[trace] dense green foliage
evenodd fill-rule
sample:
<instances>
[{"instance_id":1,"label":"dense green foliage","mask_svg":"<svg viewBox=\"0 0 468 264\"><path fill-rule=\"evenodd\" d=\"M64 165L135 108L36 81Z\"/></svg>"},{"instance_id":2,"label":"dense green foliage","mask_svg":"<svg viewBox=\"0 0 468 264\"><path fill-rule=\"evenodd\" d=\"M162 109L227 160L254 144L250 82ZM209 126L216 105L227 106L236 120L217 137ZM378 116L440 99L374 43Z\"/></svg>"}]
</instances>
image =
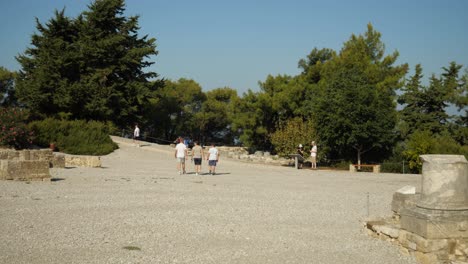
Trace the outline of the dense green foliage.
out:
<instances>
[{"instance_id":1,"label":"dense green foliage","mask_svg":"<svg viewBox=\"0 0 468 264\"><path fill-rule=\"evenodd\" d=\"M54 143L58 150L65 153L78 155L82 154L91 155L105 155L117 149L117 145L113 142L109 136L115 128L110 123L106 124L96 121L91 121L87 122L82 120L72 121L51 119L53 118L48 118L43 120L31 122L28 127L36 134L35 144L36 144L42 147L49 147L49 143Z\"/></svg>"},{"instance_id":2,"label":"dense green foliage","mask_svg":"<svg viewBox=\"0 0 468 264\"><path fill-rule=\"evenodd\" d=\"M74 19L65 16L64 10L55 12L55 16L44 25L37 20L37 32L32 35L32 46L16 58L22 67L17 80L16 94L20 103L31 110L36 118L53 117L64 117L75 119L111 121L121 126L137 121L142 118L143 105L147 104L159 82L149 82L149 78L157 77L156 73L142 71L153 63L144 60L157 54L155 40L144 37L138 37L138 16L128 17L123 16L125 4L123 0L99 0L90 4L87 10Z\"/></svg>"},{"instance_id":3,"label":"dense green foliage","mask_svg":"<svg viewBox=\"0 0 468 264\"><path fill-rule=\"evenodd\" d=\"M3 106L10 106L14 105L16 100L15 97L14 81L16 77L16 73L14 72L9 71L3 67L0 66L0 105Z\"/></svg>"},{"instance_id":4,"label":"dense green foliage","mask_svg":"<svg viewBox=\"0 0 468 264\"><path fill-rule=\"evenodd\" d=\"M195 80L183 78L176 80L158 80L156 73L143 71L153 63L148 60L157 55L155 39L138 36L138 16L126 17L124 0L95 0L76 19L65 16L64 10L56 12L46 24L36 23L37 32L32 35L30 47L17 57L22 69L17 74L0 67L0 105L5 106L19 106L30 111L33 119L41 120L30 125L37 131L38 144L45 146L54 141L61 150L71 153L96 154L107 153L115 148L106 135L110 126L92 120L116 124L121 131L131 134L135 123L139 123L143 135L149 140L167 144L180 136L189 137L202 143L215 142L219 144L242 144L252 150L266 150L284 155L294 151L300 142L307 147L312 139L318 142L320 163L346 167L347 162L382 163L382 171L402 172L402 165L409 166L412 172L420 172L419 155L433 153L467 154L468 126L468 68L462 73L463 66L451 61L440 76L432 75L426 81L421 65L415 65L414 74L405 80L408 69L406 64L397 64L398 52L387 55L379 32L369 24L364 35L351 35L339 51L326 48L315 48L297 63L301 73L295 76L279 74L259 82L260 91L249 90L240 96L235 89L224 87L206 91ZM456 107L459 114L451 117L447 109ZM49 117L64 120L88 120L84 121L58 121ZM402 107L397 111L397 101Z\"/></svg>"},{"instance_id":5,"label":"dense green foliage","mask_svg":"<svg viewBox=\"0 0 468 264\"><path fill-rule=\"evenodd\" d=\"M317 129L322 142L330 148L330 155L333 159L339 157L360 162L362 154L368 152L379 153L381 157L390 152L395 142L396 106L395 99L395 90L402 85L401 81L406 71L406 65L393 66L398 56L397 52L384 57L384 46L380 39L380 34L369 25L368 30L364 36L352 36L349 41L345 43L343 48L338 55L329 60L323 67L317 92L311 101L313 105L313 114Z\"/></svg>"},{"instance_id":6,"label":"dense green foliage","mask_svg":"<svg viewBox=\"0 0 468 264\"><path fill-rule=\"evenodd\" d=\"M26 123L28 116L27 110L16 108L10 108L0 107L0 146L5 147L11 147L17 149L21 149L28 148L32 143L34 137L32 132L27 128Z\"/></svg>"},{"instance_id":7,"label":"dense green foliage","mask_svg":"<svg viewBox=\"0 0 468 264\"><path fill-rule=\"evenodd\" d=\"M282 156L287 156L288 154L295 153L298 146L301 143L304 147L305 154L309 154L311 147L309 144L313 141L317 141L316 131L313 126L313 121L308 121L304 122L301 118L296 118L291 119L280 123L277 129L271 136L271 141L274 146L277 153ZM318 158L320 161L320 154Z\"/></svg>"}]
</instances>

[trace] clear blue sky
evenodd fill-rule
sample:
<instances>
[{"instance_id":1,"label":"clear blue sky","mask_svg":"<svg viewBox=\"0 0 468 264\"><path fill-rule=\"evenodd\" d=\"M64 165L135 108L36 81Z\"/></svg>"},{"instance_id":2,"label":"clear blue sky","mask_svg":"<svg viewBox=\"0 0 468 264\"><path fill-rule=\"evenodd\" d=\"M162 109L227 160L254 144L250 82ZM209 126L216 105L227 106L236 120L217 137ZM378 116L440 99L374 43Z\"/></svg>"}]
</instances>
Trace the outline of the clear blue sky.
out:
<instances>
[{"instance_id":1,"label":"clear blue sky","mask_svg":"<svg viewBox=\"0 0 468 264\"><path fill-rule=\"evenodd\" d=\"M148 35L157 39L159 55L151 59L156 62L151 69L165 78L176 80L183 77L193 79L200 84L205 91L226 86L236 89L240 95L248 89L259 91L258 81L264 81L268 74L275 75L282 74L295 75L299 73L297 66L299 60L306 57L313 48L331 48L338 51L351 35L364 33L369 22L380 32L388 54L396 50L401 54L397 63L409 63L412 75L417 62L422 64L426 80L431 73L440 74L442 67L448 66L450 61L455 61L459 64L468 65L468 0L462 0L384 0L339 1L335 0L320 1L310 0L268 1L262 0L126 0L126 16L140 15L140 36ZM53 17L54 10L66 7L66 16L75 17L86 9L91 0L0 0L0 65L10 70L18 70L19 66L14 57L30 46L30 37L35 31L35 16L43 23Z\"/></svg>"}]
</instances>

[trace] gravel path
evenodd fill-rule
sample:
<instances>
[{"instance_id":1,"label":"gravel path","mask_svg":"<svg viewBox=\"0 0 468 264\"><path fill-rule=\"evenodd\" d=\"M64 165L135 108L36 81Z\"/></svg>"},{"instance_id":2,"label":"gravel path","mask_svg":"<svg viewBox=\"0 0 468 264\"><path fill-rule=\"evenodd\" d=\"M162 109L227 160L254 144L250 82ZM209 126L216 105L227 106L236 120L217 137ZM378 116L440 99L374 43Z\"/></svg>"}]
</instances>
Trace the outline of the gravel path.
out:
<instances>
[{"instance_id":1,"label":"gravel path","mask_svg":"<svg viewBox=\"0 0 468 264\"><path fill-rule=\"evenodd\" d=\"M419 186L420 175L408 175L359 173L301 170L285 167L250 164L221 158L216 175L194 176L192 164L188 163L188 175L178 175L172 150L165 146L149 145L138 148L131 145L129 140L118 138L120 149L102 158L103 168L72 168L51 170L54 182L26 182L0 181L0 263L48 263L239 263L390 263L416 263L412 257L402 255L397 247L388 242L368 237L361 223L368 216L389 216L392 193L404 185ZM367 208L367 194L370 202Z\"/></svg>"}]
</instances>

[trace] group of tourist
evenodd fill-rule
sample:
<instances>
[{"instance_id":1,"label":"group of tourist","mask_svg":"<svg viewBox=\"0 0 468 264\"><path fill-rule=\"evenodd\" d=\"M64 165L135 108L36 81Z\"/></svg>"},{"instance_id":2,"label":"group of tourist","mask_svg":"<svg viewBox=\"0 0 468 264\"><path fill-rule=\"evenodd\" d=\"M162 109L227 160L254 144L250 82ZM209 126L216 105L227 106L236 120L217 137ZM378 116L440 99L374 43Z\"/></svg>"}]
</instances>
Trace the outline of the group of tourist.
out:
<instances>
[{"instance_id":1,"label":"group of tourist","mask_svg":"<svg viewBox=\"0 0 468 264\"><path fill-rule=\"evenodd\" d=\"M209 171L209 175L215 175L215 172L217 164L218 163L220 154L214 143L212 143L206 155L204 151L197 141L194 141L194 145L191 150L190 156L195 166L195 174L200 176L201 170L202 160L206 159L208 161ZM175 151L174 155L177 160L177 168L179 175L186 174L186 160L189 158L188 147L184 142L182 138L177 138L177 144L175 147Z\"/></svg>"},{"instance_id":2,"label":"group of tourist","mask_svg":"<svg viewBox=\"0 0 468 264\"><path fill-rule=\"evenodd\" d=\"M311 142L310 159L311 165L311 169L317 169L317 146L314 140ZM302 155L300 156L304 157L304 152L302 144L299 144L297 151L297 154ZM299 162L299 168L302 168L303 164L303 162Z\"/></svg>"},{"instance_id":3,"label":"group of tourist","mask_svg":"<svg viewBox=\"0 0 468 264\"><path fill-rule=\"evenodd\" d=\"M210 175L215 175L215 172L217 164L218 163L220 154L214 143L212 143L209 149L207 154L205 154L203 149L196 140L190 152L191 159L195 166L195 171L196 175L201 174L201 170L202 160L206 159L208 162ZM177 160L177 169L180 174L186 174L186 161L189 156L188 149L188 141L184 141L183 137L179 137L176 141L175 151L174 155ZM137 123L135 126L133 136L133 142L135 146L140 146L139 139L140 141L140 130Z\"/></svg>"},{"instance_id":4,"label":"group of tourist","mask_svg":"<svg viewBox=\"0 0 468 264\"><path fill-rule=\"evenodd\" d=\"M209 149L207 154L205 154L203 149L196 140L194 141L194 145L191 150L190 156L195 166L195 171L196 175L200 175L201 171L202 160L206 159L208 161L209 171L209 175L214 175L219 158L219 152L214 143L212 143ZM189 156L188 150L188 146L183 138L179 137L176 141L175 151L174 155L177 160L177 169L180 174L186 174L186 169L185 163ZM311 145L310 155L311 169L317 169L317 146L314 140L313 142L312 140ZM134 144L137 144L139 147L138 141L140 134L140 129L136 123L133 138ZM304 157L304 152L302 144L299 144L297 151L297 155L298 154ZM303 162L299 162L299 168L302 168Z\"/></svg>"}]
</instances>

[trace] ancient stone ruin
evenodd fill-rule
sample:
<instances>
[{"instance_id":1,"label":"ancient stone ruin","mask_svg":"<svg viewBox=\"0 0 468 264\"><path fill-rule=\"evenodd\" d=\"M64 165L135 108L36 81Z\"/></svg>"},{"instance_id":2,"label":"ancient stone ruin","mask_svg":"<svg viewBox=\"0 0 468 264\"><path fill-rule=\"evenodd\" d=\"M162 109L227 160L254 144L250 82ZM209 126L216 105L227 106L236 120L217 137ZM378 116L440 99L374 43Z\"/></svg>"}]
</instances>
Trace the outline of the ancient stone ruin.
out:
<instances>
[{"instance_id":1,"label":"ancient stone ruin","mask_svg":"<svg viewBox=\"0 0 468 264\"><path fill-rule=\"evenodd\" d=\"M53 157L52 151L48 149L34 150L22 150L20 151L10 149L0 150L0 180L50 180L51 176L49 170Z\"/></svg>"},{"instance_id":2,"label":"ancient stone ruin","mask_svg":"<svg viewBox=\"0 0 468 264\"><path fill-rule=\"evenodd\" d=\"M422 155L421 158L423 162L421 192L416 194L416 188L409 186L405 186L394 194L392 204L393 217L388 219L380 219L367 221L366 225L372 234L384 239L388 239L401 246L404 251L415 255L419 262L424 263L468 263L468 163L463 155Z\"/></svg>"},{"instance_id":3,"label":"ancient stone ruin","mask_svg":"<svg viewBox=\"0 0 468 264\"><path fill-rule=\"evenodd\" d=\"M101 167L101 161L99 156L87 156L67 155L53 152L49 149L24 150L2 149L0 152L0 180L21 180L25 181L38 180L46 181L52 179L48 168L81 167Z\"/></svg>"}]
</instances>

